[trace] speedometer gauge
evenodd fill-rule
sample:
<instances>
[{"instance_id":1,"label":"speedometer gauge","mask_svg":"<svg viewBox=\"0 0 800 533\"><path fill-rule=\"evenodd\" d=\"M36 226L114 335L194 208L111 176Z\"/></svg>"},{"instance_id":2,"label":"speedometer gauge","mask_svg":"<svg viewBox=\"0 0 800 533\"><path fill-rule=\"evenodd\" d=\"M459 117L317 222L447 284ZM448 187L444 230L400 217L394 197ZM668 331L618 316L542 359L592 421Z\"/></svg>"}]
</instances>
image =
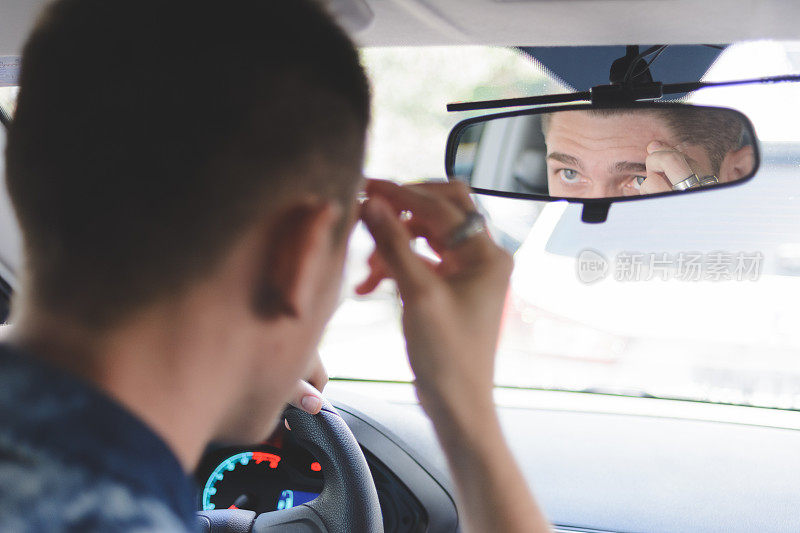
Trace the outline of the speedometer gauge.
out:
<instances>
[{"instance_id":1,"label":"speedometer gauge","mask_svg":"<svg viewBox=\"0 0 800 533\"><path fill-rule=\"evenodd\" d=\"M232 446L213 446L206 450L195 473L196 482L198 487L197 508L201 510L228 509L235 508L255 511L259 514L296 507L317 498L323 489L323 469L319 462L281 425L273 436L259 444ZM416 497L402 483L395 474L365 449L365 456L376 486L386 533L409 533L427 530L427 513Z\"/></svg>"},{"instance_id":2,"label":"speedometer gauge","mask_svg":"<svg viewBox=\"0 0 800 533\"><path fill-rule=\"evenodd\" d=\"M212 454L210 459L214 462L206 461L205 470L210 471L204 481L201 499L202 510L225 509L247 509L260 513L290 508L310 501L318 496L322 488L321 467L310 454L301 449L291 449L283 450L266 448L257 450L239 450L228 448Z\"/></svg>"}]
</instances>

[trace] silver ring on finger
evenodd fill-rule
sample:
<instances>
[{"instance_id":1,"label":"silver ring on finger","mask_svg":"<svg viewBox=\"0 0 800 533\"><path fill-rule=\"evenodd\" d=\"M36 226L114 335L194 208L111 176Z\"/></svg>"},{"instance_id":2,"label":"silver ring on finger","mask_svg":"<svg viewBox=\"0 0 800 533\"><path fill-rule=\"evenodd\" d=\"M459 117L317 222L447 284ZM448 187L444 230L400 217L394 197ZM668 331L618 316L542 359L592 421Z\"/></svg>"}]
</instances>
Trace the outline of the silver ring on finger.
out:
<instances>
[{"instance_id":1,"label":"silver ring on finger","mask_svg":"<svg viewBox=\"0 0 800 533\"><path fill-rule=\"evenodd\" d=\"M681 191L700 186L701 182L697 175L693 173L683 180L674 184L672 189L676 191Z\"/></svg>"},{"instance_id":2,"label":"silver ring on finger","mask_svg":"<svg viewBox=\"0 0 800 533\"><path fill-rule=\"evenodd\" d=\"M711 174L713 175L710 175L704 176L700 178L700 186L705 187L705 186L714 185L719 183L719 178L715 175Z\"/></svg>"},{"instance_id":3,"label":"silver ring on finger","mask_svg":"<svg viewBox=\"0 0 800 533\"><path fill-rule=\"evenodd\" d=\"M485 217L476 211L471 211L466 214L466 219L457 227L451 233L445 244L446 248L452 249L462 244L471 238L487 231L487 226Z\"/></svg>"}]
</instances>

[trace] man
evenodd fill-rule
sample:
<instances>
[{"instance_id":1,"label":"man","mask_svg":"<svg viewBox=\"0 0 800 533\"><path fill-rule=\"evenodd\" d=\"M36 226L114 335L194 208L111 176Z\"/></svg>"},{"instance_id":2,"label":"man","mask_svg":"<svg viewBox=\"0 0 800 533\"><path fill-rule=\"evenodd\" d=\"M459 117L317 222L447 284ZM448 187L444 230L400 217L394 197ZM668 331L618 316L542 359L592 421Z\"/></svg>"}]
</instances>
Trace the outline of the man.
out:
<instances>
[{"instance_id":1,"label":"man","mask_svg":"<svg viewBox=\"0 0 800 533\"><path fill-rule=\"evenodd\" d=\"M59 0L46 11L24 49L18 105L7 143L7 184L22 229L26 264L13 306L11 339L0 350L0 531L189 531L195 523L192 489L186 478L211 440L258 441L275 426L285 402L293 400L312 413L319 411L319 393L297 380L321 374L315 348L337 301L348 233L361 215L377 242L371 274L359 290L368 293L385 276L395 279L404 303L404 331L421 403L432 419L451 466L466 530L543 531L548 528L505 444L492 401L494 349L512 260L484 232L476 231L467 189L446 185L397 186L384 181L365 184L370 199L361 209L357 202L369 105L368 85L351 41L311 1ZM443 260L434 269L408 246L414 235L426 238Z\"/></svg>"},{"instance_id":2,"label":"man","mask_svg":"<svg viewBox=\"0 0 800 533\"><path fill-rule=\"evenodd\" d=\"M592 198L617 197L680 190L705 184L729 182L741 179L752 172L754 165L754 147L746 140L746 130L738 115L730 111L688 107L683 109L669 108L658 110L596 110L559 112L543 116L542 127L547 147L547 176L550 195L559 197Z\"/></svg>"}]
</instances>

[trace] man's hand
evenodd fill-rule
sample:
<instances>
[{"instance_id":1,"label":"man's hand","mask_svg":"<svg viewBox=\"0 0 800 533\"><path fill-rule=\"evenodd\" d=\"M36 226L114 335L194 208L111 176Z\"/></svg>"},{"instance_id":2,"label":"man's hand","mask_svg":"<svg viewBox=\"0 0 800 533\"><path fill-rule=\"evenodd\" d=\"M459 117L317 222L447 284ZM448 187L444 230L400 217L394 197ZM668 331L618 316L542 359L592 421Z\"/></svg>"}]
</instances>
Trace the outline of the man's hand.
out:
<instances>
[{"instance_id":1,"label":"man's hand","mask_svg":"<svg viewBox=\"0 0 800 533\"><path fill-rule=\"evenodd\" d=\"M673 186L695 173L699 178L714 173L709 169L705 169L696 161L680 151L678 147L673 147L659 141L653 141L647 145L648 156L645 161L647 171L646 178L640 187L640 194L644 195L665 192L673 190Z\"/></svg>"},{"instance_id":2,"label":"man's hand","mask_svg":"<svg viewBox=\"0 0 800 533\"><path fill-rule=\"evenodd\" d=\"M445 451L457 488L460 511L465 531L542 532L550 528L536 505L502 435L492 398L495 354L502 312L513 262L510 255L497 246L484 231L458 244L453 243L453 235L475 209L466 187L460 184L421 184L402 187L384 181L369 181L367 188L368 198L362 217L376 242L376 251L370 260L371 274L357 290L363 295L371 291L386 277L395 279L403 304L403 326L409 359L416 377L417 391L421 404L433 422L440 442ZM438 263L422 257L411 249L411 240L423 236L442 261Z\"/></svg>"},{"instance_id":3,"label":"man's hand","mask_svg":"<svg viewBox=\"0 0 800 533\"><path fill-rule=\"evenodd\" d=\"M395 278L403 303L403 325L410 362L415 373L419 396L424 408L431 414L446 409L450 416L469 416L468 412L472 406L488 407L492 401L494 359L502 310L513 264L511 256L496 245L485 232L474 236L452 249L447 246L450 236L466 219L468 213L475 210L467 188L460 184L423 184L401 187L389 182L372 180L366 188L370 199L364 207L363 217L376 242L376 251L370 261L373 273L357 290L362 294L369 292L385 277ZM420 256L409 247L413 237L424 237L442 261L437 264ZM412 216L402 223L398 215L406 211Z\"/></svg>"},{"instance_id":4,"label":"man's hand","mask_svg":"<svg viewBox=\"0 0 800 533\"><path fill-rule=\"evenodd\" d=\"M300 380L297 384L290 400L290 404L313 415L319 413L322 405L322 396L321 392L324 388L328 381L328 374L318 354L316 354L309 375L306 380Z\"/></svg>"}]
</instances>

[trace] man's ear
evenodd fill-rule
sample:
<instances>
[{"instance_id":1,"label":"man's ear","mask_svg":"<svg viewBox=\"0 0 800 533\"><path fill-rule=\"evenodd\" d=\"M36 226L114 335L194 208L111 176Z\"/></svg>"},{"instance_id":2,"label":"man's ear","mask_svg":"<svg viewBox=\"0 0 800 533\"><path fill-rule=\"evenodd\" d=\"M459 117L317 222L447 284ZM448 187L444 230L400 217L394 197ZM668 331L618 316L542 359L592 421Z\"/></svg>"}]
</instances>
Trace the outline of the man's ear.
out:
<instances>
[{"instance_id":1,"label":"man's ear","mask_svg":"<svg viewBox=\"0 0 800 533\"><path fill-rule=\"evenodd\" d=\"M255 313L264 319L293 318L301 316L309 305L313 305L313 298L318 289L334 244L334 230L341 215L341 208L333 202L310 202L297 204L285 210L273 219L265 231L265 243L262 264L256 276L253 294L253 308Z\"/></svg>"},{"instance_id":2,"label":"man's ear","mask_svg":"<svg viewBox=\"0 0 800 533\"><path fill-rule=\"evenodd\" d=\"M737 181L752 173L755 165L755 153L753 145L746 145L738 149L730 151L726 154L721 166L720 175L721 181L728 182Z\"/></svg>"}]
</instances>

